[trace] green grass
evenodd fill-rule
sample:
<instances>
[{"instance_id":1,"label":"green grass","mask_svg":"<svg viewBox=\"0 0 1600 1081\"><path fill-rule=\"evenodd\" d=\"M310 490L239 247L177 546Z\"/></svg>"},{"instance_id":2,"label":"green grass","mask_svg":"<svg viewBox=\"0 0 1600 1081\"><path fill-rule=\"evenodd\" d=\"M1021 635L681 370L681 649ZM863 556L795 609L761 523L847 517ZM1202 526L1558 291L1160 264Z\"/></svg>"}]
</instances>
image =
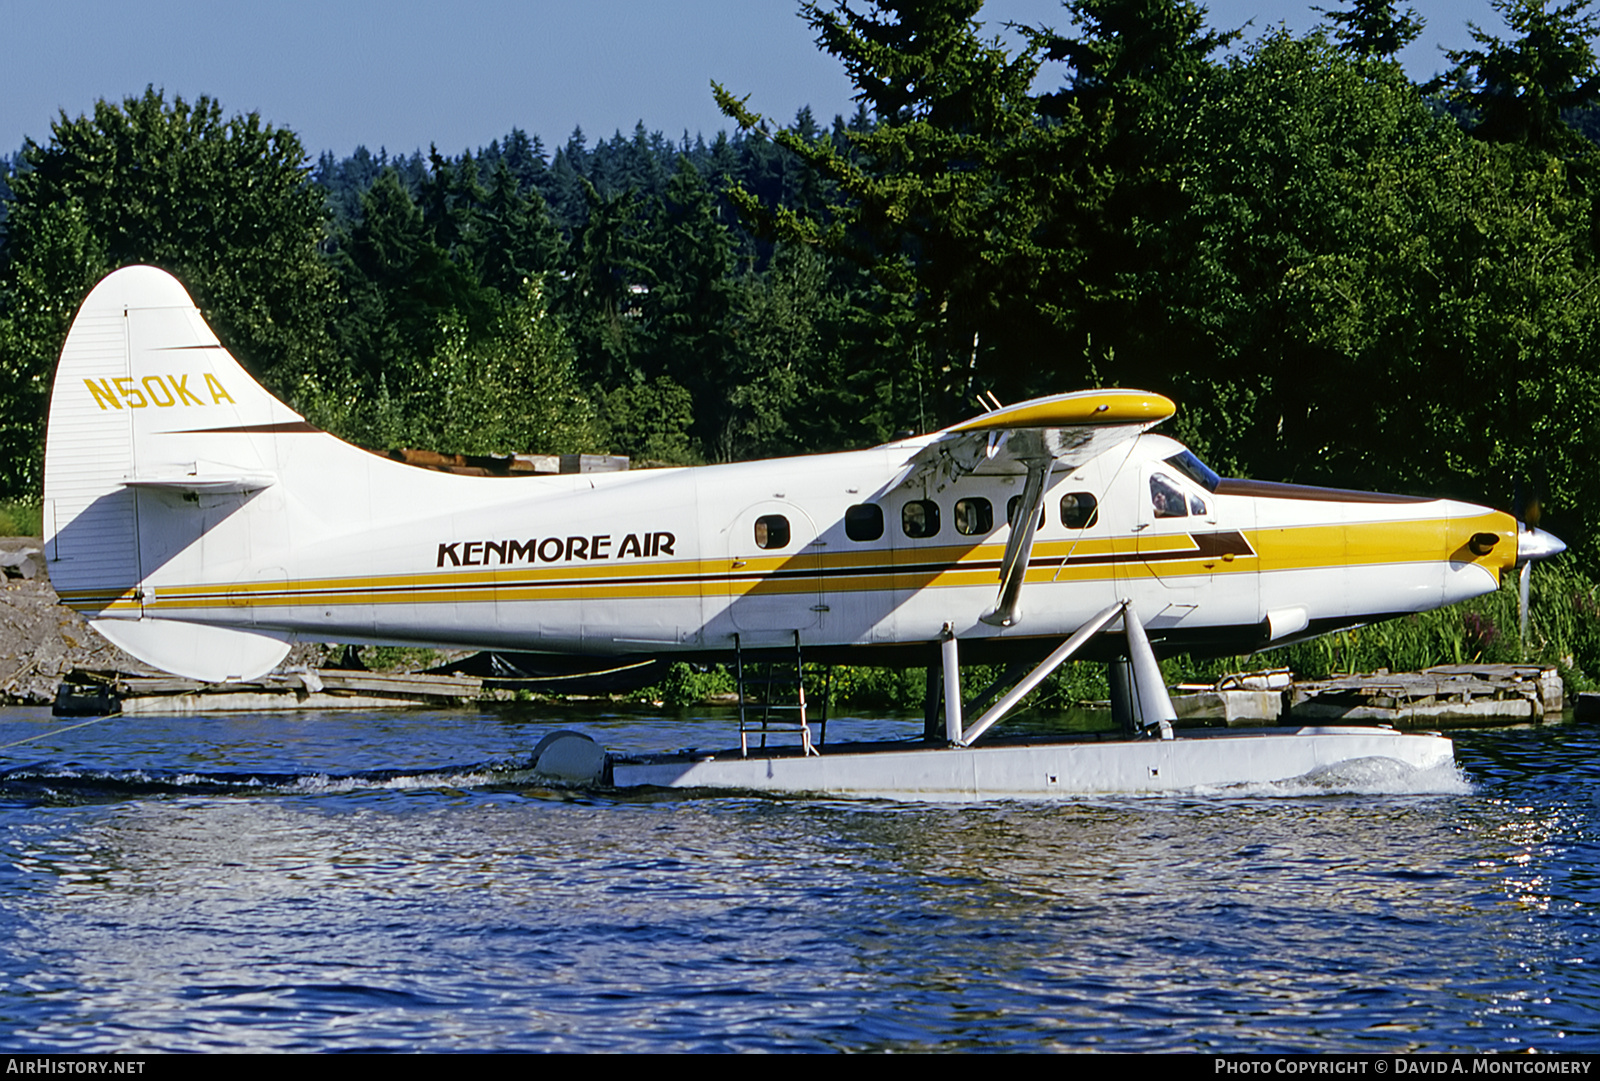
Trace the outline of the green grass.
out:
<instances>
[{"instance_id":1,"label":"green grass","mask_svg":"<svg viewBox=\"0 0 1600 1081\"><path fill-rule=\"evenodd\" d=\"M358 651L359 658L370 672L415 672L444 663L444 654L432 649L419 647L373 646L361 646Z\"/></svg>"},{"instance_id":2,"label":"green grass","mask_svg":"<svg viewBox=\"0 0 1600 1081\"><path fill-rule=\"evenodd\" d=\"M0 536L20 536L37 537L42 536L42 505L38 500L21 499L17 500L0 501Z\"/></svg>"},{"instance_id":3,"label":"green grass","mask_svg":"<svg viewBox=\"0 0 1600 1081\"><path fill-rule=\"evenodd\" d=\"M1509 574L1498 591L1459 605L1330 634L1296 645L1248 655L1198 659L1182 655L1161 662L1168 683L1212 682L1227 673L1269 668L1290 668L1300 678L1317 679L1339 673L1413 670L1444 664L1539 662L1560 669L1569 692L1592 689L1600 680L1600 587L1566 559L1535 567L1532 580L1530 629L1525 643L1519 634L1516 577ZM926 689L924 668L835 667L829 708L921 710ZM1110 697L1103 663L1069 662L1056 671L1029 699L1029 710L1060 710ZM663 683L643 693L673 705L691 705L709 695L737 690L731 672L722 666L694 667L678 664ZM969 665L962 669L963 698L970 702L1000 673L996 666ZM821 696L825 676L822 666L807 665L808 695L813 701Z\"/></svg>"},{"instance_id":4,"label":"green grass","mask_svg":"<svg viewBox=\"0 0 1600 1081\"><path fill-rule=\"evenodd\" d=\"M722 665L695 665L679 662L671 665L666 676L660 683L635 693L638 697L676 707L691 705L705 700L714 695L734 692L737 688L733 675Z\"/></svg>"}]
</instances>

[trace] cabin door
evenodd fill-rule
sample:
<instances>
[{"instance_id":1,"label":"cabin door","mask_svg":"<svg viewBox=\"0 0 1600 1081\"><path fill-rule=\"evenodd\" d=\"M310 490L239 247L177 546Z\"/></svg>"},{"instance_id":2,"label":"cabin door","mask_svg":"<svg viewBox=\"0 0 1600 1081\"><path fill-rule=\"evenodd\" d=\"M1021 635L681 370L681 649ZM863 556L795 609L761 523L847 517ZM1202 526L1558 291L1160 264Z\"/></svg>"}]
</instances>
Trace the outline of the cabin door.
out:
<instances>
[{"instance_id":1,"label":"cabin door","mask_svg":"<svg viewBox=\"0 0 1600 1081\"><path fill-rule=\"evenodd\" d=\"M1253 521L1235 520L1222 520L1220 498L1173 470L1155 464L1144 471L1139 492L1141 501L1137 548L1142 569L1162 587L1152 599L1158 603L1151 616L1162 616L1170 626L1203 607L1207 624L1255 623L1258 597L1254 555L1244 531L1253 528Z\"/></svg>"},{"instance_id":2,"label":"cabin door","mask_svg":"<svg viewBox=\"0 0 1600 1081\"><path fill-rule=\"evenodd\" d=\"M1210 590L1213 579L1214 559L1208 557L1208 537L1216 532L1215 499L1176 472L1156 465L1143 469L1138 493L1139 516L1136 548L1142 570L1161 585L1153 599L1158 602L1154 610L1144 614L1145 619L1161 618L1168 623L1179 621L1192 614Z\"/></svg>"},{"instance_id":3,"label":"cabin door","mask_svg":"<svg viewBox=\"0 0 1600 1081\"><path fill-rule=\"evenodd\" d=\"M729 529L725 580L730 615L734 625L741 632L795 631L818 627L824 607L821 588L819 535L811 518L797 506L779 500L766 500L749 506L739 513Z\"/></svg>"}]
</instances>

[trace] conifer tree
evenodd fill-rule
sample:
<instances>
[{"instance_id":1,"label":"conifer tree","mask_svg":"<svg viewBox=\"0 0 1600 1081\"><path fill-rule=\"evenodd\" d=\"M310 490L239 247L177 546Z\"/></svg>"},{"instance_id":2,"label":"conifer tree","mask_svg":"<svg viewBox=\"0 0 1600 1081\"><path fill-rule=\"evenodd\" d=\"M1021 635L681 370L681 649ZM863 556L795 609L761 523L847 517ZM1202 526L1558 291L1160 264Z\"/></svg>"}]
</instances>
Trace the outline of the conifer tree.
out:
<instances>
[{"instance_id":1,"label":"conifer tree","mask_svg":"<svg viewBox=\"0 0 1600 1081\"><path fill-rule=\"evenodd\" d=\"M773 138L838 191L826 210L763 207L748 190L736 194L741 210L789 242L816 245L868 268L885 288L908 299L918 313L918 343L904 342L899 353L920 358L937 414L960 413L978 384L991 381L974 367L981 349L998 347L1029 321L1031 302L1023 300L1038 284L1031 234L1053 205L1048 180L1026 170L1029 147L1053 135L1035 123L1030 85L1038 69L1037 51L1029 47L1013 58L997 41L986 41L974 19L982 0L879 0L864 14L843 2L829 9L810 3L801 8L823 49L840 59L876 124L868 131L850 130L847 147L786 128ZM719 85L718 104L748 131L765 131L764 120ZM1016 358L1027 350L1001 350Z\"/></svg>"},{"instance_id":2,"label":"conifer tree","mask_svg":"<svg viewBox=\"0 0 1600 1081\"><path fill-rule=\"evenodd\" d=\"M1564 111L1592 106L1600 99L1600 68L1591 42L1600 31L1590 0L1553 5L1547 0L1492 0L1514 37L1504 41L1469 23L1477 49L1452 51L1446 55L1457 65L1452 74L1458 86L1453 99L1473 117L1472 134L1488 142L1516 144L1536 151L1564 156L1586 153L1592 148L1563 121Z\"/></svg>"},{"instance_id":3,"label":"conifer tree","mask_svg":"<svg viewBox=\"0 0 1600 1081\"><path fill-rule=\"evenodd\" d=\"M1312 8L1323 14L1334 29L1334 41L1355 57L1385 60L1391 59L1420 35L1426 23L1412 7L1397 12L1395 0L1349 0L1348 9L1331 11L1318 7Z\"/></svg>"}]
</instances>

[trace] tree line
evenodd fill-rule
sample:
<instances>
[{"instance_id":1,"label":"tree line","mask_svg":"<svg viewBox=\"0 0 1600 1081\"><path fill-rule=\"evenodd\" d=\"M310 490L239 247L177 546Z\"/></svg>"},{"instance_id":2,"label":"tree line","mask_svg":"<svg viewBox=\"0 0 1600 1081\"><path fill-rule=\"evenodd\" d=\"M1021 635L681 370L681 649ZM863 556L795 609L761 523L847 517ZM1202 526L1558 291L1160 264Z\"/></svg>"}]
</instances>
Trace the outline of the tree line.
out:
<instances>
[{"instance_id":1,"label":"tree line","mask_svg":"<svg viewBox=\"0 0 1600 1081\"><path fill-rule=\"evenodd\" d=\"M0 174L0 495L36 492L50 372L74 309L99 276L126 262L153 262L177 273L236 357L315 423L364 445L472 452L606 450L666 462L716 461L857 446L970 416L980 393L1007 400L1098 385L1141 386L1179 401L1175 432L1222 471L1302 482L1404 490L1509 505L1515 490L1539 494L1547 525L1589 556L1600 546L1600 477L1589 449L1600 425L1600 307L1595 25L1587 2L1496 0L1503 28L1478 28L1446 78L1419 85L1393 59L1422 23L1391 0L1347 0L1308 35L1272 29L1245 43L1186 0L1066 0L1059 28L1025 27L1012 45L982 29L980 0L856 0L801 9L821 48L842 63L857 90L858 113L822 125L807 111L773 123L734 86L715 89L732 133L674 141L643 128L590 144L579 131L552 152L520 129L474 152L309 158L292 130L151 91L56 123Z\"/></svg>"}]
</instances>

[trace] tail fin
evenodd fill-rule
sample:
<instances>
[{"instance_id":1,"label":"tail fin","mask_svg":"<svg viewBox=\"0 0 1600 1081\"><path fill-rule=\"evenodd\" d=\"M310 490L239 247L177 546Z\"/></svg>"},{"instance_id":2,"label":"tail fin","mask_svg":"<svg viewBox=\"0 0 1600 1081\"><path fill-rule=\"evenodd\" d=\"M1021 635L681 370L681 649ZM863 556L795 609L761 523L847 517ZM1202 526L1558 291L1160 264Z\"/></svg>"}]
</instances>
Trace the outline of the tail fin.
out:
<instances>
[{"instance_id":1,"label":"tail fin","mask_svg":"<svg viewBox=\"0 0 1600 1081\"><path fill-rule=\"evenodd\" d=\"M67 336L53 385L46 445L43 525L50 576L63 602L89 617L99 632L133 655L169 671L207 680L255 678L281 661L288 648L288 634L247 626L217 627L147 618L161 569L187 565L189 570L249 556L252 530L261 528L260 515L231 516L276 483L272 439L247 437L308 428L303 419L260 387L219 343L184 289L172 276L154 267L134 266L116 271L101 281L86 298Z\"/></svg>"}]
</instances>

